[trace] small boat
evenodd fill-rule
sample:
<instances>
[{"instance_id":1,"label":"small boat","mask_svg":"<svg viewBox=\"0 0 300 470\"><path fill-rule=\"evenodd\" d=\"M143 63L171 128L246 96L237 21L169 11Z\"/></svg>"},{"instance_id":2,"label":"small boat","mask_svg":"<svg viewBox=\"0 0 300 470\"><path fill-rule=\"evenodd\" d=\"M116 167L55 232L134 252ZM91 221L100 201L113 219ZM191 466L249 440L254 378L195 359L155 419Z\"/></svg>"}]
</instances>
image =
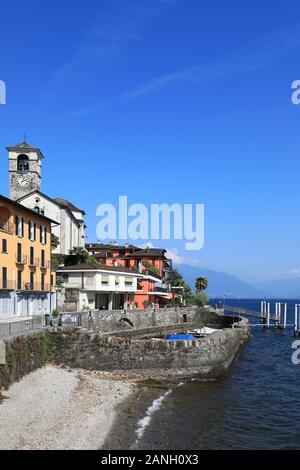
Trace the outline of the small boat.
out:
<instances>
[{"instance_id":1,"label":"small boat","mask_svg":"<svg viewBox=\"0 0 300 470\"><path fill-rule=\"evenodd\" d=\"M204 326L204 327L190 331L187 332L187 334L190 334L197 338L199 338L207 336L217 331L217 329L215 329L208 327Z\"/></svg>"}]
</instances>

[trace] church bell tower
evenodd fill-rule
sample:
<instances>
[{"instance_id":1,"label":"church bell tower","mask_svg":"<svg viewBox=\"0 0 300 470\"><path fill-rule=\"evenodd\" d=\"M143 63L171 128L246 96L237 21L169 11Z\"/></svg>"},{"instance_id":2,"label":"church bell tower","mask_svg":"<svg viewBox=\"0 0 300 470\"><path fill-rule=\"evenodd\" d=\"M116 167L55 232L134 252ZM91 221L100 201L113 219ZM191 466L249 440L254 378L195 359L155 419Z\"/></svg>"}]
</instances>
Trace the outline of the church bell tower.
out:
<instances>
[{"instance_id":1,"label":"church bell tower","mask_svg":"<svg viewBox=\"0 0 300 470\"><path fill-rule=\"evenodd\" d=\"M24 142L5 148L8 152L9 164L9 197L14 200L17 200L30 193L33 191L41 189L41 162L44 157L40 149L35 147L24 141Z\"/></svg>"}]
</instances>

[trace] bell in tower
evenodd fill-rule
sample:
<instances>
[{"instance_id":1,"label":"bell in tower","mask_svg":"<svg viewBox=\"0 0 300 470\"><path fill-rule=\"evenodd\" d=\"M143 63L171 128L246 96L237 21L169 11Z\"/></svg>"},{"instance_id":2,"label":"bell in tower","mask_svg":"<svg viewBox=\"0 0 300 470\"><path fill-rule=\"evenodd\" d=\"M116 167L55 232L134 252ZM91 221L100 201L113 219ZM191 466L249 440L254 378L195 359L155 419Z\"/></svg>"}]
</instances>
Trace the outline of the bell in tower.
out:
<instances>
[{"instance_id":1,"label":"bell in tower","mask_svg":"<svg viewBox=\"0 0 300 470\"><path fill-rule=\"evenodd\" d=\"M44 157L39 148L37 148L26 142L21 143L6 148L9 154L8 156L9 160L9 195L11 199L18 200L24 196L36 190L41 190L41 162Z\"/></svg>"}]
</instances>

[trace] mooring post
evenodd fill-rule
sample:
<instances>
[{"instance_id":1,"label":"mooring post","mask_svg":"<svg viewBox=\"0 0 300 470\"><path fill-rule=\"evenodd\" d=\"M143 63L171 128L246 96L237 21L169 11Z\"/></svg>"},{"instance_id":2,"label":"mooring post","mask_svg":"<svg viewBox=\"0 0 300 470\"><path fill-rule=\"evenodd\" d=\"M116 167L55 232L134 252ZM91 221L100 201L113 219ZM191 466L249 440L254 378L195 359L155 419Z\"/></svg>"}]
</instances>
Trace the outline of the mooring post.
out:
<instances>
[{"instance_id":1,"label":"mooring post","mask_svg":"<svg viewBox=\"0 0 300 470\"><path fill-rule=\"evenodd\" d=\"M279 312L279 323L277 323L279 328L281 329L285 329L287 325L287 303L280 303Z\"/></svg>"},{"instance_id":2,"label":"mooring post","mask_svg":"<svg viewBox=\"0 0 300 470\"><path fill-rule=\"evenodd\" d=\"M279 325L283 322L281 321L282 319L282 305L283 305L280 301L278 304L276 317L276 321L277 325Z\"/></svg>"},{"instance_id":3,"label":"mooring post","mask_svg":"<svg viewBox=\"0 0 300 470\"><path fill-rule=\"evenodd\" d=\"M262 324L265 324L266 323L267 311L267 302L265 301L261 301L261 318L260 320Z\"/></svg>"},{"instance_id":4,"label":"mooring post","mask_svg":"<svg viewBox=\"0 0 300 470\"><path fill-rule=\"evenodd\" d=\"M283 327L285 330L287 323L287 303L284 303L284 316Z\"/></svg>"},{"instance_id":5,"label":"mooring post","mask_svg":"<svg viewBox=\"0 0 300 470\"><path fill-rule=\"evenodd\" d=\"M295 304L295 336L298 337L300 336L300 304Z\"/></svg>"},{"instance_id":6,"label":"mooring post","mask_svg":"<svg viewBox=\"0 0 300 470\"><path fill-rule=\"evenodd\" d=\"M267 305L267 315L266 322L268 329L270 325L270 302L268 302Z\"/></svg>"}]
</instances>

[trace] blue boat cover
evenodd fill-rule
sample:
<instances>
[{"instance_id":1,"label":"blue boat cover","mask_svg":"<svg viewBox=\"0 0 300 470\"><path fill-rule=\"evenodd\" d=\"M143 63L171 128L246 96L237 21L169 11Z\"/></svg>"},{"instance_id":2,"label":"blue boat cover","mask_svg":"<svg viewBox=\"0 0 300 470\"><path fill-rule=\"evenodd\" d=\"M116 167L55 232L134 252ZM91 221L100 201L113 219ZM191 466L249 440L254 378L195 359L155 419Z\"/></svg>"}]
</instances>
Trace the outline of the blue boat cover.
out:
<instances>
[{"instance_id":1,"label":"blue boat cover","mask_svg":"<svg viewBox=\"0 0 300 470\"><path fill-rule=\"evenodd\" d=\"M193 335L189 334L168 334L167 336L166 334L166 339L169 340L191 340L196 338Z\"/></svg>"}]
</instances>

